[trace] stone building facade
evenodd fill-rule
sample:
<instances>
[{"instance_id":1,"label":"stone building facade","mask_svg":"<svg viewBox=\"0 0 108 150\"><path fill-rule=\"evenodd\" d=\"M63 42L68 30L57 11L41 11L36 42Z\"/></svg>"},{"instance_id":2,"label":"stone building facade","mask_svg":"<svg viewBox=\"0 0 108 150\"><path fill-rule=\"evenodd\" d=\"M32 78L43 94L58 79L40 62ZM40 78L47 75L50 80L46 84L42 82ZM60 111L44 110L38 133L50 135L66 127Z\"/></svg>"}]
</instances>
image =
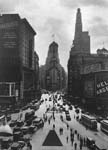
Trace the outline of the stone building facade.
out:
<instances>
[{"instance_id":1,"label":"stone building facade","mask_svg":"<svg viewBox=\"0 0 108 150\"><path fill-rule=\"evenodd\" d=\"M84 92L84 85L85 79L91 80L91 78L89 78L91 74L100 74L100 72L103 72L103 76L104 74L103 70L104 71L108 71L108 50L104 49L106 48L98 49L96 54L91 54L90 51L90 38L89 33L82 30L82 21L80 9L78 7L77 11L75 29L75 34L72 47L71 49L69 58L68 63L68 92L69 98L72 102L73 98L75 101L75 98L80 100L80 103L82 100L87 101L88 99L88 98ZM89 100L92 99L94 99L95 100L90 102L96 102L96 96L89 96ZM94 91L92 92L95 92L95 88ZM102 100L102 97L101 98Z\"/></svg>"},{"instance_id":2,"label":"stone building facade","mask_svg":"<svg viewBox=\"0 0 108 150\"><path fill-rule=\"evenodd\" d=\"M36 91L34 83L34 79L35 81L36 79L35 73L36 75L35 63L37 63L34 56L34 37L36 33L32 27L26 19L21 19L19 15L17 14L2 14L0 17L0 92L1 90L0 97L0 103L13 104L20 101L25 102L30 101L30 100L35 98L36 96Z\"/></svg>"},{"instance_id":3,"label":"stone building facade","mask_svg":"<svg viewBox=\"0 0 108 150\"><path fill-rule=\"evenodd\" d=\"M43 66L41 66L40 71L40 78L41 88L44 89L51 91L55 91L64 89L66 85L66 74L63 67L60 64L60 62L58 52L58 44L56 42L52 42L49 47L47 59L46 60L46 64Z\"/></svg>"}]
</instances>

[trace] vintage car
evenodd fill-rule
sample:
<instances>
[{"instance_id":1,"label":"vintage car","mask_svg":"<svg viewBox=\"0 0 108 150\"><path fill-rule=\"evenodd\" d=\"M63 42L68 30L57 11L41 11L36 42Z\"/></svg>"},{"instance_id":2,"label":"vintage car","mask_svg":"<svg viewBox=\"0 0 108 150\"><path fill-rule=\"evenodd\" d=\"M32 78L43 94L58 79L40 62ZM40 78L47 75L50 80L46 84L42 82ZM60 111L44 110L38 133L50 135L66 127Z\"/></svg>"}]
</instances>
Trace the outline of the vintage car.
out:
<instances>
[{"instance_id":1,"label":"vintage car","mask_svg":"<svg viewBox=\"0 0 108 150\"><path fill-rule=\"evenodd\" d=\"M91 149L93 149L95 147L95 143L94 139L93 139L89 137L87 137L87 147Z\"/></svg>"},{"instance_id":2,"label":"vintage car","mask_svg":"<svg viewBox=\"0 0 108 150\"><path fill-rule=\"evenodd\" d=\"M23 133L24 134L30 133L29 132L29 126L23 126L21 129L21 130Z\"/></svg>"},{"instance_id":3,"label":"vintage car","mask_svg":"<svg viewBox=\"0 0 108 150\"><path fill-rule=\"evenodd\" d=\"M23 139L23 135L22 131L16 131L18 132L14 132L13 135L13 140L16 141L14 142L19 141Z\"/></svg>"},{"instance_id":4,"label":"vintage car","mask_svg":"<svg viewBox=\"0 0 108 150\"><path fill-rule=\"evenodd\" d=\"M33 120L33 125L37 127L38 128L40 128L44 126L44 122L43 122L42 118L35 118L37 119Z\"/></svg>"},{"instance_id":5,"label":"vintage car","mask_svg":"<svg viewBox=\"0 0 108 150\"><path fill-rule=\"evenodd\" d=\"M2 139L1 144L1 149L4 150L8 149L9 148L11 143L10 139L9 139L5 138L7 139Z\"/></svg>"},{"instance_id":6,"label":"vintage car","mask_svg":"<svg viewBox=\"0 0 108 150\"><path fill-rule=\"evenodd\" d=\"M24 122L19 120L19 121L16 122L17 127L22 127L24 124Z\"/></svg>"},{"instance_id":7,"label":"vintage car","mask_svg":"<svg viewBox=\"0 0 108 150\"><path fill-rule=\"evenodd\" d=\"M12 127L16 126L17 120L11 120L11 122L9 124L10 127Z\"/></svg>"},{"instance_id":8,"label":"vintage car","mask_svg":"<svg viewBox=\"0 0 108 150\"><path fill-rule=\"evenodd\" d=\"M34 133L37 129L37 127L33 125L29 126L29 131L30 133Z\"/></svg>"},{"instance_id":9,"label":"vintage car","mask_svg":"<svg viewBox=\"0 0 108 150\"><path fill-rule=\"evenodd\" d=\"M20 141L16 142L12 143L12 144L9 149L10 150L23 150L24 146L25 146L25 142L23 141ZM29 150L28 148L27 150Z\"/></svg>"}]
</instances>

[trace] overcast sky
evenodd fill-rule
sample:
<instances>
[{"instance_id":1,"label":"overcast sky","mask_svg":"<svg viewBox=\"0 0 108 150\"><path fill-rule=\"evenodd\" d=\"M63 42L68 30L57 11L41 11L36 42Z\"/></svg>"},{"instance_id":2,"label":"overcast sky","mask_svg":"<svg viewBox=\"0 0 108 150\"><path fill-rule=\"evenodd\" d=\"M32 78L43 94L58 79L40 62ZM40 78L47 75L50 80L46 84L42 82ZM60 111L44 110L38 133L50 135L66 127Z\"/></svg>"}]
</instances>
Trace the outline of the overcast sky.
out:
<instances>
[{"instance_id":1,"label":"overcast sky","mask_svg":"<svg viewBox=\"0 0 108 150\"><path fill-rule=\"evenodd\" d=\"M39 63L40 65L44 64L46 59L49 45L54 39L58 43L59 47L58 52L59 50L59 55L60 61L65 70L67 69L67 64L69 56L69 52L71 47L74 35L75 26L76 14L77 8L81 8L83 27L84 31L88 30L91 37L91 53L95 53L98 48L102 48L103 46L108 49L108 0L0 0L0 10L1 14L6 13L20 13L18 14L22 17L20 18L26 18L33 27L37 34L35 38L35 49L37 52L39 56ZM54 33L55 37L53 38L52 36Z\"/></svg>"}]
</instances>

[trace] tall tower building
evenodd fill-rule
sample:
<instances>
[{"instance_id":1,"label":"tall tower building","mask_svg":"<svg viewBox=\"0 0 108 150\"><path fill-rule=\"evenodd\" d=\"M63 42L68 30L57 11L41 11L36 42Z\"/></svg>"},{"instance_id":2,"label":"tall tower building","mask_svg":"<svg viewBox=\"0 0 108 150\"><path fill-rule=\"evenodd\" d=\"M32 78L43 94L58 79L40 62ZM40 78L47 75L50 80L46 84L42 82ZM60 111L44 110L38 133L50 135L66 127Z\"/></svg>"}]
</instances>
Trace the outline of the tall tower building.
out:
<instances>
[{"instance_id":1,"label":"tall tower building","mask_svg":"<svg viewBox=\"0 0 108 150\"><path fill-rule=\"evenodd\" d=\"M80 53L86 54L90 54L90 36L89 36L87 31L83 31L82 24L82 18L80 8L77 9L76 19L75 30L75 34L73 42L74 48L74 52L72 48L72 52L73 56L75 54L80 54L78 53L82 54Z\"/></svg>"},{"instance_id":2,"label":"tall tower building","mask_svg":"<svg viewBox=\"0 0 108 150\"><path fill-rule=\"evenodd\" d=\"M81 94L80 86L79 82L80 83L81 74L80 73L81 67L83 64L83 59L87 57L89 54L90 56L90 37L87 31L83 31L82 17L80 8L78 8L77 11L76 18L75 29L75 33L73 43L73 47L71 48L69 61L68 62L68 94L70 95L77 96Z\"/></svg>"}]
</instances>

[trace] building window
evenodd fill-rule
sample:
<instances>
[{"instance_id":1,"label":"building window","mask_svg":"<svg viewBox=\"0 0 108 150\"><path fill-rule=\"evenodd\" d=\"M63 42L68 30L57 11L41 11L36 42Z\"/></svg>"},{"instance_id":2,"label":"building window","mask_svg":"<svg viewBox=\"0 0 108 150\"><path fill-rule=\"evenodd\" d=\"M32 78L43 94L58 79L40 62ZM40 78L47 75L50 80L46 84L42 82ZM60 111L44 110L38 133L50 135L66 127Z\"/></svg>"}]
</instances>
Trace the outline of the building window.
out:
<instances>
[{"instance_id":1,"label":"building window","mask_svg":"<svg viewBox=\"0 0 108 150\"><path fill-rule=\"evenodd\" d=\"M31 69L32 65L32 54L33 44L32 40L29 40L29 66Z\"/></svg>"},{"instance_id":2,"label":"building window","mask_svg":"<svg viewBox=\"0 0 108 150\"><path fill-rule=\"evenodd\" d=\"M0 96L14 96L15 94L15 83L12 83L8 82L4 83L0 82Z\"/></svg>"}]
</instances>

